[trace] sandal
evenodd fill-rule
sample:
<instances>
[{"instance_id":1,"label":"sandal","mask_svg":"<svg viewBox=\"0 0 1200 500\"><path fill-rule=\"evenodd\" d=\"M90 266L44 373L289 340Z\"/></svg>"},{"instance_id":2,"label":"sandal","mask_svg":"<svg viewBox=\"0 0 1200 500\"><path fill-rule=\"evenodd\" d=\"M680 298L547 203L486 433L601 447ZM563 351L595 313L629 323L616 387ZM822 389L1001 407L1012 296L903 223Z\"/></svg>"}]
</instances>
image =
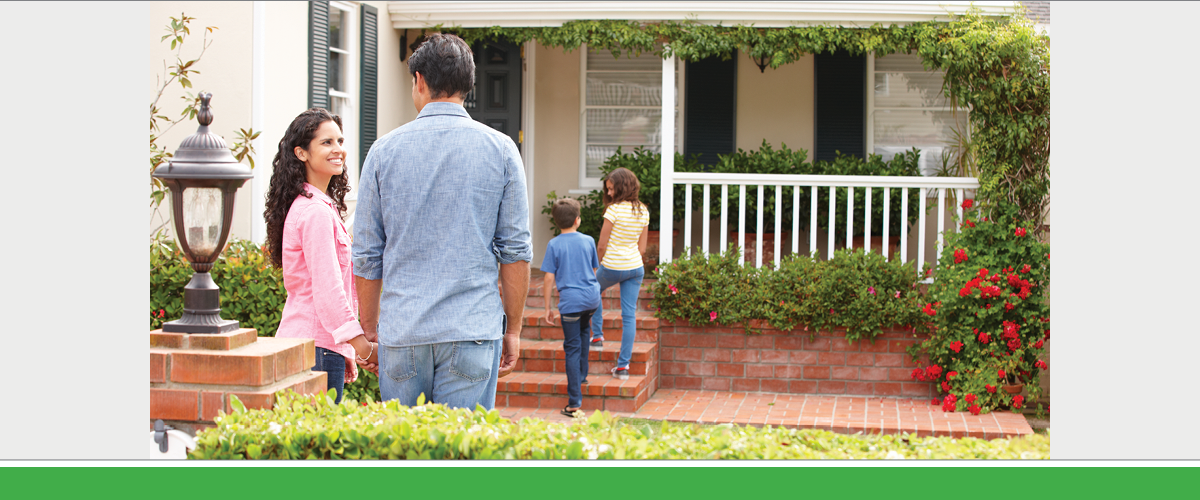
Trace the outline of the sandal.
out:
<instances>
[{"instance_id":1,"label":"sandal","mask_svg":"<svg viewBox=\"0 0 1200 500\"><path fill-rule=\"evenodd\" d=\"M563 415L574 418L583 416L583 413L580 408L571 409L570 407L564 407L565 408L559 412Z\"/></svg>"}]
</instances>

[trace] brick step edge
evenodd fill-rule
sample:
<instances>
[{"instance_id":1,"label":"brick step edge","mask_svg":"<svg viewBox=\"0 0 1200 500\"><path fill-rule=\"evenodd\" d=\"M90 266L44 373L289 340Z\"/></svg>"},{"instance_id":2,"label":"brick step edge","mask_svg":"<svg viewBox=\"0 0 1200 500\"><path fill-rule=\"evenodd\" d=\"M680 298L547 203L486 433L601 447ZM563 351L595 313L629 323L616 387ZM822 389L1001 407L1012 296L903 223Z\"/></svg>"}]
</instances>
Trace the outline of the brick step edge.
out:
<instances>
[{"instance_id":1,"label":"brick step edge","mask_svg":"<svg viewBox=\"0 0 1200 500\"><path fill-rule=\"evenodd\" d=\"M300 394L315 394L325 392L327 385L327 374L322 371L306 371L257 389L232 388L219 386L176 388L150 388L150 418L177 421L190 421L213 422L219 411L223 411L227 414L232 412L229 395L236 395L247 409L271 409L275 401L275 393L287 389L291 389Z\"/></svg>"},{"instance_id":2,"label":"brick step edge","mask_svg":"<svg viewBox=\"0 0 1200 500\"><path fill-rule=\"evenodd\" d=\"M631 413L636 411L644 405L657 389L658 379L656 375L652 377L631 375L628 380L622 381L601 375L607 381L598 385L591 375L588 384L582 386L583 400L582 409L587 410L600 410ZM496 407L552 408L557 409L564 408L568 402L566 392L566 376L562 374L547 374L536 382L505 382L504 378L500 379L497 394Z\"/></svg>"}]
</instances>

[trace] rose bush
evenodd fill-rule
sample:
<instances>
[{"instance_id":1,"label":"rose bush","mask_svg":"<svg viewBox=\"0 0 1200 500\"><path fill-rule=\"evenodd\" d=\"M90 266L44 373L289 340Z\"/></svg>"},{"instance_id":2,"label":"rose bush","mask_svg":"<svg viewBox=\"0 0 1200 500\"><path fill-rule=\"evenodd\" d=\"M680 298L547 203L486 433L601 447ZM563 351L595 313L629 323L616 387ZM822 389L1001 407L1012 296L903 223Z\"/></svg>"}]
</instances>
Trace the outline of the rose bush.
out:
<instances>
[{"instance_id":1,"label":"rose bush","mask_svg":"<svg viewBox=\"0 0 1200 500\"><path fill-rule=\"evenodd\" d=\"M940 402L946 411L969 411L976 414L1003 408L1021 409L1026 399L995 388L1022 382L1031 401L1042 394L1037 373L1048 368L1044 355L1044 340L1049 337L1049 312L1047 287L1049 280L1049 245L1038 241L1027 222L1017 220L1017 208L1011 204L991 207L989 215L976 224L971 221L982 216L982 211L964 202L965 213L960 232L947 234L943 253L934 273L935 281L930 287L927 299L936 310L936 315L926 306L935 327L927 340L908 349L909 353L918 364L923 354L928 356L929 366L915 369L910 376L915 380L933 382L945 396Z\"/></svg>"}]
</instances>

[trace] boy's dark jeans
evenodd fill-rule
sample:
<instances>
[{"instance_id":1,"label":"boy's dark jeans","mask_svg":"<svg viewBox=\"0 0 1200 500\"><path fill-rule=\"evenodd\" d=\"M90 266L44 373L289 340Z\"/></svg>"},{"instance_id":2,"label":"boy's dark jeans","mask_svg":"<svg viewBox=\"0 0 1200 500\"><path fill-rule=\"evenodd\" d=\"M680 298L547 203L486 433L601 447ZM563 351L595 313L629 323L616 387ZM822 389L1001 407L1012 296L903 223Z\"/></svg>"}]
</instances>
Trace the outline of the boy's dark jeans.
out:
<instances>
[{"instance_id":1,"label":"boy's dark jeans","mask_svg":"<svg viewBox=\"0 0 1200 500\"><path fill-rule=\"evenodd\" d=\"M582 403L581 385L587 376L589 367L588 354L590 348L591 328L591 318L596 309L566 314L561 314L561 322L564 334L563 342L568 386L568 407L579 408Z\"/></svg>"}]
</instances>

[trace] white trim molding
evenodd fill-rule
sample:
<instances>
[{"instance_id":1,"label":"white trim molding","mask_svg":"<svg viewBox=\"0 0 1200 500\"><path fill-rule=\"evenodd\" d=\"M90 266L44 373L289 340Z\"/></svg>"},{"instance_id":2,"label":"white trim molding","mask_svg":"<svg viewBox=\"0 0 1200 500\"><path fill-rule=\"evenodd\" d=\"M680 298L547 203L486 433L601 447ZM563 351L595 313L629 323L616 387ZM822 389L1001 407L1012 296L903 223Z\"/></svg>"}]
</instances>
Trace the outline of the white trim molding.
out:
<instances>
[{"instance_id":1,"label":"white trim molding","mask_svg":"<svg viewBox=\"0 0 1200 500\"><path fill-rule=\"evenodd\" d=\"M706 24L747 25L752 24L759 27L779 27L813 25L855 26L866 27L876 23L901 25L932 20L946 20L950 15L965 13L973 4L987 15L1007 15L1015 11L1017 1L974 1L949 0L895 2L875 1L811 2L739 1L702 1L688 2L666 1L507 1L503 2L483 1L446 2L442 1L388 1L389 16L395 29L418 29L441 25L470 28L499 26L504 27L555 27L572 20L602 19L698 21Z\"/></svg>"}]
</instances>

